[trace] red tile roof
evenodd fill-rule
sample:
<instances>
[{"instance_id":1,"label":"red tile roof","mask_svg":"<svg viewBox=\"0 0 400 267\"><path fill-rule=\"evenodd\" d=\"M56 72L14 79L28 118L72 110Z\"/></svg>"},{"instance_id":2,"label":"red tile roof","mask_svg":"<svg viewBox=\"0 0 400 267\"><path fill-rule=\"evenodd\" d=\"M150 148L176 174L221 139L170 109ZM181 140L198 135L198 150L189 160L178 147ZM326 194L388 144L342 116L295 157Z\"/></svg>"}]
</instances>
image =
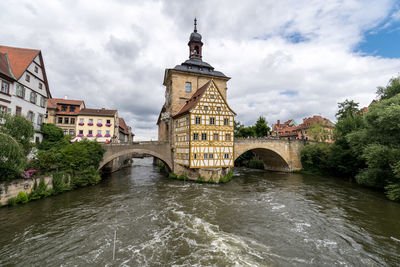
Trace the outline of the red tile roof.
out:
<instances>
[{"instance_id":1,"label":"red tile roof","mask_svg":"<svg viewBox=\"0 0 400 267\"><path fill-rule=\"evenodd\" d=\"M122 130L123 133L127 135L129 134L129 128L125 122L123 118L119 118L119 126Z\"/></svg>"},{"instance_id":2,"label":"red tile roof","mask_svg":"<svg viewBox=\"0 0 400 267\"><path fill-rule=\"evenodd\" d=\"M211 82L211 80L210 80L195 92L192 96L187 102L174 117L176 117L184 114L191 110L192 108L196 106L199 101L201 97L204 93L210 84Z\"/></svg>"},{"instance_id":3,"label":"red tile roof","mask_svg":"<svg viewBox=\"0 0 400 267\"><path fill-rule=\"evenodd\" d=\"M19 79L34 59L40 52L40 50L32 49L20 48L4 46L0 46L0 52L6 54L7 54L12 71L17 80Z\"/></svg>"},{"instance_id":4,"label":"red tile roof","mask_svg":"<svg viewBox=\"0 0 400 267\"><path fill-rule=\"evenodd\" d=\"M85 109L87 108L80 110L79 115L85 115L102 116L114 116L116 114L117 110L99 109Z\"/></svg>"},{"instance_id":5,"label":"red tile roof","mask_svg":"<svg viewBox=\"0 0 400 267\"><path fill-rule=\"evenodd\" d=\"M73 100L69 99L55 98L50 98L52 99L48 99L48 103L51 102L51 103L56 105L59 104L64 104L75 105L79 105L83 104L84 106L84 101L82 100Z\"/></svg>"}]
</instances>

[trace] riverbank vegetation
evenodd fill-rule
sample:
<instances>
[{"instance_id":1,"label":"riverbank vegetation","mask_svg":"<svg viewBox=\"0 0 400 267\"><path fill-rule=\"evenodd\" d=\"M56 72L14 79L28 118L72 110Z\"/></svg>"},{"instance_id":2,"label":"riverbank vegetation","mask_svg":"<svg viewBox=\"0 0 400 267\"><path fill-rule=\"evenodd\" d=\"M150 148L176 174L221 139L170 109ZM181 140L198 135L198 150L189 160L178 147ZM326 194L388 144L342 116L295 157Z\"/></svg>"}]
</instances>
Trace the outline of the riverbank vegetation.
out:
<instances>
[{"instance_id":1,"label":"riverbank vegetation","mask_svg":"<svg viewBox=\"0 0 400 267\"><path fill-rule=\"evenodd\" d=\"M301 158L304 169L316 173L326 174L345 177L354 177L359 184L384 190L388 198L400 202L400 77L391 79L387 87L379 87L377 91L378 99L372 102L368 109L359 109L358 103L347 100L339 104L339 110L336 116L338 120L334 132L334 144L318 143L305 146L301 152Z\"/></svg>"},{"instance_id":2,"label":"riverbank vegetation","mask_svg":"<svg viewBox=\"0 0 400 267\"><path fill-rule=\"evenodd\" d=\"M76 188L95 184L99 182L101 178L98 169L99 164L103 158L104 150L99 142L93 141L83 140L79 142L71 143L71 136L64 136L62 129L61 129L52 124L43 124L41 132L43 136L42 142L36 145L31 142L34 134L34 130L32 124L21 116L16 115L2 114L1 118L4 122L0 127L0 172L0 180L7 183L14 179L33 178L40 180L39 184L35 181L34 187L31 193L27 197L28 201L22 194L13 199L9 199L9 204L14 205L19 203L23 203ZM47 185L42 178L45 176L52 176L53 180L52 189L48 190Z\"/></svg>"}]
</instances>

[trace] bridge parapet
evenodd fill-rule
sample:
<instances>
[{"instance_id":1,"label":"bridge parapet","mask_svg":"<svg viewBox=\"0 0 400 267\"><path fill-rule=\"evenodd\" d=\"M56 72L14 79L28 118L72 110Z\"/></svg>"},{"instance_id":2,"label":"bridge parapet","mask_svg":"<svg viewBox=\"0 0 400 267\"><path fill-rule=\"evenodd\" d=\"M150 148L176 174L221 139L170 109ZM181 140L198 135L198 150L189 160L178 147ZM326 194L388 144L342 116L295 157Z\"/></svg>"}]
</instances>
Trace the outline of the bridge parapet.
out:
<instances>
[{"instance_id":1,"label":"bridge parapet","mask_svg":"<svg viewBox=\"0 0 400 267\"><path fill-rule=\"evenodd\" d=\"M170 146L169 142L149 141L141 141L139 142L130 142L118 143L102 144L103 147L106 151L103 157L103 161L100 163L99 169L101 169L104 165L113 160L122 156L131 154L135 153L144 154L150 155L160 159L167 164L170 169L173 165L172 163Z\"/></svg>"},{"instance_id":2,"label":"bridge parapet","mask_svg":"<svg viewBox=\"0 0 400 267\"><path fill-rule=\"evenodd\" d=\"M271 170L284 171L290 171L302 169L300 158L300 149L305 145L305 140L274 138L234 138L234 156L235 160L244 153L251 150L263 159L266 168Z\"/></svg>"}]
</instances>

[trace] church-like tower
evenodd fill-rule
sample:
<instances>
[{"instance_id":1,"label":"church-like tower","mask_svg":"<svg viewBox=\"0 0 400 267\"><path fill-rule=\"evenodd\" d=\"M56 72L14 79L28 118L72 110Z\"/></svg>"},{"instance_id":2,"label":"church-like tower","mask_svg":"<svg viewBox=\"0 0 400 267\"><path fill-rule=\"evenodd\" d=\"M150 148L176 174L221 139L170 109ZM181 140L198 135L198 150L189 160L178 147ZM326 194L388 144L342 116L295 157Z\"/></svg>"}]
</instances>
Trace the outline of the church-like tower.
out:
<instances>
[{"instance_id":1,"label":"church-like tower","mask_svg":"<svg viewBox=\"0 0 400 267\"><path fill-rule=\"evenodd\" d=\"M186 103L198 89L212 79L223 97L226 101L227 87L227 82L231 79L221 72L217 71L209 64L203 61L203 46L202 37L197 28L197 20L195 17L194 24L194 29L190 36L188 44L189 48L189 59L173 68L165 70L163 85L166 87L165 92L165 102L160 112L157 123L158 127L158 141L168 141L172 142L172 116L176 115L178 112Z\"/></svg>"},{"instance_id":2,"label":"church-like tower","mask_svg":"<svg viewBox=\"0 0 400 267\"><path fill-rule=\"evenodd\" d=\"M194 30L191 34L188 44L189 48L189 59L171 69L166 69L164 78L165 94L165 102L160 113L157 123L158 127L158 141L168 141L171 146L171 154L173 161L173 172L179 175L185 175L190 179L202 179L207 180L212 179L217 182L228 173L229 169L234 166L233 141L235 112L229 106L226 98L227 82L230 78L226 76L221 72L217 71L209 64L202 60L203 44L201 35L197 30L197 20L194 19Z\"/></svg>"}]
</instances>

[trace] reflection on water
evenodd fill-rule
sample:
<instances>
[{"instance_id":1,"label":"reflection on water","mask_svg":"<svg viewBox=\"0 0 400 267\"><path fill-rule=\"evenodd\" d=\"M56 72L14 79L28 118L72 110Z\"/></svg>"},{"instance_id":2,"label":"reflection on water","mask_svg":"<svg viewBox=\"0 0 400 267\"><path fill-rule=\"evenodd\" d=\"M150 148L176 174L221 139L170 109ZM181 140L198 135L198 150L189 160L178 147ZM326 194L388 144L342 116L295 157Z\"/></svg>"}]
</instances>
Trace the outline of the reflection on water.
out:
<instances>
[{"instance_id":1,"label":"reflection on water","mask_svg":"<svg viewBox=\"0 0 400 267\"><path fill-rule=\"evenodd\" d=\"M275 173L244 169L236 169L231 183L221 185L201 184L171 180L159 174L151 164L151 159L136 159L134 166L112 174L96 186L81 189L13 208L0 208L0 265L86 266L90 265L157 266L179 265L183 266L200 265L231 266L285 266L289 265L308 266L334 265L355 266L369 266L398 265L400 261L400 204L386 200L382 194L336 179L296 174ZM115 261L112 260L114 233L117 229Z\"/></svg>"}]
</instances>

